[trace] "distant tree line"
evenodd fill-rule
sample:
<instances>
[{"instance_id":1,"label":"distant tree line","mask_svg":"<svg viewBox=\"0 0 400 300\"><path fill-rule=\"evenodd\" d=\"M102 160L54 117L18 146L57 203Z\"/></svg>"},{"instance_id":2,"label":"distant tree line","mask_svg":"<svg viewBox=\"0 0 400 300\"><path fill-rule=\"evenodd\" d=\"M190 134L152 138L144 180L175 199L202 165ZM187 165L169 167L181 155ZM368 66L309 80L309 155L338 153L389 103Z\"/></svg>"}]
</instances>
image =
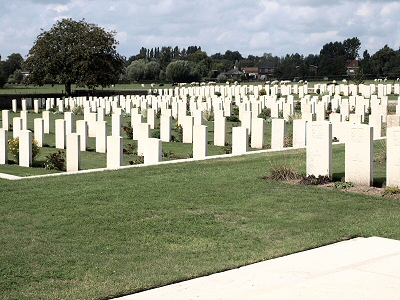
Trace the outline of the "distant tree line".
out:
<instances>
[{"instance_id":1,"label":"distant tree line","mask_svg":"<svg viewBox=\"0 0 400 300\"><path fill-rule=\"evenodd\" d=\"M273 77L277 79L309 79L326 77L331 78L347 76L346 62L353 60L358 60L357 76L368 78L395 78L400 77L400 49L395 50L386 45L371 56L366 49L360 57L361 42L356 36L340 42L331 42L324 45L318 54L310 54L306 56L296 53L279 57L266 52L261 56L249 55L244 58L240 52L228 50L223 53L216 53L209 56L200 46L191 46L181 49L177 46L173 47L169 46L157 47L149 49L142 47L138 54L125 58L115 52L115 46L105 51L114 57L112 61L114 64L112 77L102 79L99 75L110 63L104 65L104 60L97 53L91 64L79 64L78 59L85 60L83 52L76 53L72 55L77 66L74 72L74 77L68 77L69 82L75 81L76 74L80 74L78 78L83 78L82 73L92 69L90 86L104 85L116 80L115 74L119 74L119 82L187 82L207 80L213 80L226 81L224 73L235 68L240 71L244 68L257 67L260 62L275 62ZM31 72L38 63L38 55L43 52L39 46L43 39L43 45L48 45L50 40L58 46L57 39L63 38L61 32L68 25L69 31L76 30L71 28L79 27L80 31L87 28L91 35L95 37L94 41L99 39L99 36L104 36L104 45L115 44L114 32L109 33L102 31L93 24L88 24L83 20L78 22L68 19L57 23L49 32L44 32L39 36L26 61L19 53L10 54L5 60L0 59L0 87L7 83L24 83L23 71L27 70ZM60 78L56 72L63 67L59 66L55 71L46 57L41 58L41 64L47 63L46 68L55 72L51 81L44 73L36 84L50 83L54 84L54 78ZM92 73L95 67L92 63L96 61L100 73ZM236 80L244 80L248 79L244 73ZM61 60L57 58L52 60L59 65ZM63 57L64 62L68 63L69 57ZM84 79L79 83L84 84L88 80ZM77 73L84 65L83 72ZM36 83L32 80L25 83Z\"/></svg>"}]
</instances>

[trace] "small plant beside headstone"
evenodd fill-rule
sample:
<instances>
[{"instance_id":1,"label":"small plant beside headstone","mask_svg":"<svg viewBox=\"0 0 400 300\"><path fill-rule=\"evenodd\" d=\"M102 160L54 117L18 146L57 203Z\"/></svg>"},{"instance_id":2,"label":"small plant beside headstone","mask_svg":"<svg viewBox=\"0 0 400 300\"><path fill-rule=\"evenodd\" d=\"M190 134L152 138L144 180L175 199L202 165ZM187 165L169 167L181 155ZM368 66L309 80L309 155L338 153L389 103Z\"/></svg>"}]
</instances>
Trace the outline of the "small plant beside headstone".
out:
<instances>
[{"instance_id":1,"label":"small plant beside headstone","mask_svg":"<svg viewBox=\"0 0 400 300\"><path fill-rule=\"evenodd\" d=\"M54 170L65 171L66 167L65 162L65 158L64 151L59 150L58 152L55 152L46 156L46 159L44 164L44 168L48 170Z\"/></svg>"}]
</instances>

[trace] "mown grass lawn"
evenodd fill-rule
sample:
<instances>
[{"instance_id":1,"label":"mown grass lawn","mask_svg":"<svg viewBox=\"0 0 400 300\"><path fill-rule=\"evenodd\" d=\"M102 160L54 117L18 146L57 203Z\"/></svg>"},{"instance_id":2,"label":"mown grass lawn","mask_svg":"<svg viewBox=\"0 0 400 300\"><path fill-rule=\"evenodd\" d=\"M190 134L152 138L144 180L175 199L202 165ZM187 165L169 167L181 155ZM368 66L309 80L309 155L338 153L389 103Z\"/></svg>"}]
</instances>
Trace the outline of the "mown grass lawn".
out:
<instances>
[{"instance_id":1,"label":"mown grass lawn","mask_svg":"<svg viewBox=\"0 0 400 300\"><path fill-rule=\"evenodd\" d=\"M400 200L368 196L310 186L294 185L261 179L273 165L292 162L300 172L305 172L305 151L300 150L291 152L255 154L231 158L74 175L14 181L0 180L1 199L0 212L0 299L107 299L288 254L358 236L378 236L400 240ZM334 148L334 178L340 178L344 172L344 147L337 144ZM376 178L384 177L384 167L378 164L375 174Z\"/></svg>"}]
</instances>

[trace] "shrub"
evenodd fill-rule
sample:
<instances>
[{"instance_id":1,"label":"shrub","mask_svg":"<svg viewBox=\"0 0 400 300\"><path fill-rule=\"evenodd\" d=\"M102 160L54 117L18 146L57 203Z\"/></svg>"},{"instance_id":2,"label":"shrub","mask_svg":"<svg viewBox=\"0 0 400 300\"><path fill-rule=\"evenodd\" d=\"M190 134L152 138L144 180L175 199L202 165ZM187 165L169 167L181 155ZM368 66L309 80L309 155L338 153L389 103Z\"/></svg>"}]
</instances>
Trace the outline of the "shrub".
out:
<instances>
[{"instance_id":1,"label":"shrub","mask_svg":"<svg viewBox=\"0 0 400 300\"><path fill-rule=\"evenodd\" d=\"M331 182L331 180L328 176L324 176L320 175L317 177L314 175L309 175L307 176L303 176L303 177L300 182L300 184L309 185L320 185L325 184Z\"/></svg>"},{"instance_id":2,"label":"shrub","mask_svg":"<svg viewBox=\"0 0 400 300\"><path fill-rule=\"evenodd\" d=\"M333 188L340 189L346 189L350 187L352 187L355 185L351 182L340 181L338 182L334 182L332 186Z\"/></svg>"},{"instance_id":3,"label":"shrub","mask_svg":"<svg viewBox=\"0 0 400 300\"><path fill-rule=\"evenodd\" d=\"M382 192L382 196L387 196L400 194L400 188L396 187L386 187Z\"/></svg>"},{"instance_id":4,"label":"shrub","mask_svg":"<svg viewBox=\"0 0 400 300\"><path fill-rule=\"evenodd\" d=\"M263 88L259 90L259 96L262 96L267 94L266 90L264 89L266 88Z\"/></svg>"},{"instance_id":5,"label":"shrub","mask_svg":"<svg viewBox=\"0 0 400 300\"><path fill-rule=\"evenodd\" d=\"M15 137L17 138L9 139L8 142L8 148L10 152L13 157L13 159L17 164L19 161L19 154L20 150L19 143L19 137ZM40 147L39 149L38 142L34 139L32 139L32 160L34 160L39 153L40 151Z\"/></svg>"},{"instance_id":6,"label":"shrub","mask_svg":"<svg viewBox=\"0 0 400 300\"><path fill-rule=\"evenodd\" d=\"M132 154L137 155L137 143L135 142L134 142L127 144L127 145L123 150L123 154Z\"/></svg>"},{"instance_id":7,"label":"shrub","mask_svg":"<svg viewBox=\"0 0 400 300\"><path fill-rule=\"evenodd\" d=\"M133 139L133 127L131 126L131 122L128 122L128 125L124 126L123 125L123 129L129 139Z\"/></svg>"},{"instance_id":8,"label":"shrub","mask_svg":"<svg viewBox=\"0 0 400 300\"><path fill-rule=\"evenodd\" d=\"M297 171L293 163L290 163L286 165L282 165L272 166L272 168L271 172L269 175L262 177L265 179L280 181L296 180L302 178L302 177Z\"/></svg>"},{"instance_id":9,"label":"shrub","mask_svg":"<svg viewBox=\"0 0 400 300\"><path fill-rule=\"evenodd\" d=\"M270 117L271 117L271 109L266 107L264 107L258 116L258 118L261 118L266 119Z\"/></svg>"},{"instance_id":10,"label":"shrub","mask_svg":"<svg viewBox=\"0 0 400 300\"><path fill-rule=\"evenodd\" d=\"M64 152L60 150L57 152L55 152L46 156L46 159L44 164L44 168L50 170L54 170L65 171L66 166L65 165L65 159Z\"/></svg>"},{"instance_id":11,"label":"shrub","mask_svg":"<svg viewBox=\"0 0 400 300\"><path fill-rule=\"evenodd\" d=\"M131 161L129 161L130 165L137 164L143 164L144 162L144 156L140 156L136 159Z\"/></svg>"},{"instance_id":12,"label":"shrub","mask_svg":"<svg viewBox=\"0 0 400 300\"><path fill-rule=\"evenodd\" d=\"M208 110L205 110L203 114L203 119L206 121L213 121L214 119L214 115L213 108L212 108Z\"/></svg>"},{"instance_id":13,"label":"shrub","mask_svg":"<svg viewBox=\"0 0 400 300\"><path fill-rule=\"evenodd\" d=\"M83 115L84 113L84 107L81 105L77 106L76 106L72 109L72 113L75 115Z\"/></svg>"},{"instance_id":14,"label":"shrub","mask_svg":"<svg viewBox=\"0 0 400 300\"><path fill-rule=\"evenodd\" d=\"M160 139L160 130L154 130L151 135L152 138L155 138Z\"/></svg>"},{"instance_id":15,"label":"shrub","mask_svg":"<svg viewBox=\"0 0 400 300\"><path fill-rule=\"evenodd\" d=\"M225 117L227 118L225 119L229 122L240 122L240 120L238 116L234 115L232 116Z\"/></svg>"}]
</instances>

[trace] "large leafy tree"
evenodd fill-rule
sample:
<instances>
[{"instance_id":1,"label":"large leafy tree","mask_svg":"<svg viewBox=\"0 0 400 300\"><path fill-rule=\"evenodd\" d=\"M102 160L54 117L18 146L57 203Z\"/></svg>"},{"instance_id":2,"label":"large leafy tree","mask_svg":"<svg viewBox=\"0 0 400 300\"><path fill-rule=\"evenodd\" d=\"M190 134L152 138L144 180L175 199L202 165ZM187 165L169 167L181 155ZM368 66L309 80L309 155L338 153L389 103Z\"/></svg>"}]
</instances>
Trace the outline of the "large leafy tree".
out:
<instances>
[{"instance_id":1,"label":"large leafy tree","mask_svg":"<svg viewBox=\"0 0 400 300\"><path fill-rule=\"evenodd\" d=\"M43 31L37 38L26 60L26 66L30 73L28 79L28 83L42 85L45 83L58 83L65 84L65 89L67 94L71 94L71 85L75 83L79 86L86 86L91 89L100 86L105 87L117 82L122 71L125 59L117 53L116 46L118 43L115 39L115 31L108 32L104 29L96 25L85 22L85 20L77 21L70 19L64 19L60 21L57 21L49 31Z\"/></svg>"}]
</instances>

